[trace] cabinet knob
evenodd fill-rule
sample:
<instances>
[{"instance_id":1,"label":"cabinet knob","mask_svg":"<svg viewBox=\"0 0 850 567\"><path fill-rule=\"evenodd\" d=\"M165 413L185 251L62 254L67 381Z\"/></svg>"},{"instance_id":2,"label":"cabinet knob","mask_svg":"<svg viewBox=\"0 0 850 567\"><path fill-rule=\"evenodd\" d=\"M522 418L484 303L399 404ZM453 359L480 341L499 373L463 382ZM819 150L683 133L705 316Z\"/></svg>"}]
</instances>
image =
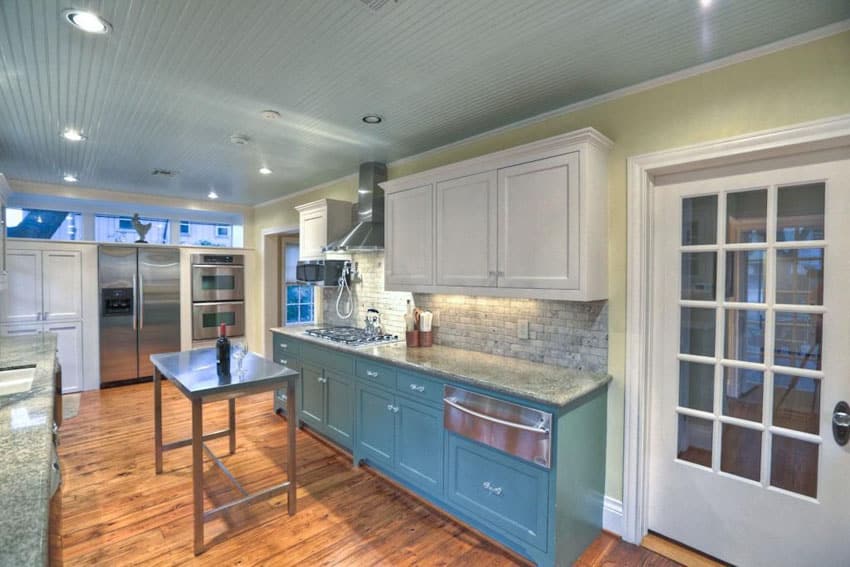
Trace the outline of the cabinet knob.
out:
<instances>
[{"instance_id":1,"label":"cabinet knob","mask_svg":"<svg viewBox=\"0 0 850 567\"><path fill-rule=\"evenodd\" d=\"M284 343L280 343L280 348L285 349L287 349L288 348L288 344Z\"/></svg>"},{"instance_id":2,"label":"cabinet knob","mask_svg":"<svg viewBox=\"0 0 850 567\"><path fill-rule=\"evenodd\" d=\"M289 362L288 361L287 359L280 359L279 363L285 365Z\"/></svg>"},{"instance_id":3,"label":"cabinet knob","mask_svg":"<svg viewBox=\"0 0 850 567\"><path fill-rule=\"evenodd\" d=\"M489 481L485 481L482 486L492 495L501 496L503 489L494 485Z\"/></svg>"},{"instance_id":4,"label":"cabinet knob","mask_svg":"<svg viewBox=\"0 0 850 567\"><path fill-rule=\"evenodd\" d=\"M423 392L425 391L425 387L421 385L414 384L410 384L410 390L422 393Z\"/></svg>"},{"instance_id":5,"label":"cabinet knob","mask_svg":"<svg viewBox=\"0 0 850 567\"><path fill-rule=\"evenodd\" d=\"M388 410L394 413L398 413L399 412L399 408L398 407L391 404L388 404L387 407Z\"/></svg>"},{"instance_id":6,"label":"cabinet knob","mask_svg":"<svg viewBox=\"0 0 850 567\"><path fill-rule=\"evenodd\" d=\"M379 375L380 374L376 371L367 370L366 374L370 377L378 377Z\"/></svg>"},{"instance_id":7,"label":"cabinet knob","mask_svg":"<svg viewBox=\"0 0 850 567\"><path fill-rule=\"evenodd\" d=\"M327 381L327 379L323 377L318 377L317 380L320 383L326 383Z\"/></svg>"}]
</instances>

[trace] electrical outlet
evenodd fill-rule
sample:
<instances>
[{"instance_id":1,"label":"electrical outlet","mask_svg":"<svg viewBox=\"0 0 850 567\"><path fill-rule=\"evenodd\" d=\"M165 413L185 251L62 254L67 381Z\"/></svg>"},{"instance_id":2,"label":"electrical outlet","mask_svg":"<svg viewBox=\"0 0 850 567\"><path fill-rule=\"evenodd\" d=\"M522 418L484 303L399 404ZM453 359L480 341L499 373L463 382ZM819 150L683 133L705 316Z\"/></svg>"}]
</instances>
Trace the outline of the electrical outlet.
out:
<instances>
[{"instance_id":1,"label":"electrical outlet","mask_svg":"<svg viewBox=\"0 0 850 567\"><path fill-rule=\"evenodd\" d=\"M529 339L529 320L517 320L517 337L520 339Z\"/></svg>"},{"instance_id":2,"label":"electrical outlet","mask_svg":"<svg viewBox=\"0 0 850 567\"><path fill-rule=\"evenodd\" d=\"M441 314L440 310L434 310L433 313L432 323L432 327L440 327L441 323L440 324L441 318Z\"/></svg>"}]
</instances>

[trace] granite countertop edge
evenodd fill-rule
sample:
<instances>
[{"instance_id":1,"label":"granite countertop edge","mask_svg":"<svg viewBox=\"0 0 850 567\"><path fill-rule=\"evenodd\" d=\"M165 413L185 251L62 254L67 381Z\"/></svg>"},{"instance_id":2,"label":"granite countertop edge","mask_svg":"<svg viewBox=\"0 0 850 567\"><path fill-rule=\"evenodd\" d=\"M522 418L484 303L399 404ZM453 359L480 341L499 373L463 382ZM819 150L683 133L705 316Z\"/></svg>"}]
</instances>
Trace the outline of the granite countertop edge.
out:
<instances>
[{"instance_id":1,"label":"granite countertop edge","mask_svg":"<svg viewBox=\"0 0 850 567\"><path fill-rule=\"evenodd\" d=\"M316 325L298 325L269 329L274 332L330 349L421 372L451 380L464 383L546 405L563 408L607 385L613 379L608 373L597 373L479 352L437 345L432 347L408 349L404 342L400 342L371 347L352 347L306 335L305 330ZM504 372L538 374L550 377L544 383L530 384L494 376L500 367ZM471 360L465 370L448 369L432 366L426 363L439 363L441 357L449 359L463 357ZM408 360L408 356L423 357L423 361Z\"/></svg>"},{"instance_id":2,"label":"granite countertop edge","mask_svg":"<svg viewBox=\"0 0 850 567\"><path fill-rule=\"evenodd\" d=\"M25 337L0 337L0 367L4 368L34 364L37 369L29 392L0 397L0 452L3 456L0 466L0 508L4 512L0 517L0 565L32 565L47 564L48 556L47 548L49 512L51 495L51 465L53 458L53 431L54 377L57 342L54 333L44 333Z\"/></svg>"}]
</instances>

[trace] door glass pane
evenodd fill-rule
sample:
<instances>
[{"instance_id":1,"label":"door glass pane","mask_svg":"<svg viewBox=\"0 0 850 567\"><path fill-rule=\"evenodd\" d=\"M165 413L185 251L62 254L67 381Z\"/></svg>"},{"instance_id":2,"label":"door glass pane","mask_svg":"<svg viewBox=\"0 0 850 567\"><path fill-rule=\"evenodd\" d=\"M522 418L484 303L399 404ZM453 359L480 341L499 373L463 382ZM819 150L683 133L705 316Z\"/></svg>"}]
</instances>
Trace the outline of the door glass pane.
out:
<instances>
[{"instance_id":1,"label":"door glass pane","mask_svg":"<svg viewBox=\"0 0 850 567\"><path fill-rule=\"evenodd\" d=\"M682 245L716 244L717 222L717 195L706 196L683 199L682 220Z\"/></svg>"},{"instance_id":2,"label":"door glass pane","mask_svg":"<svg viewBox=\"0 0 850 567\"><path fill-rule=\"evenodd\" d=\"M761 447L761 432L756 430L729 424L722 424L721 470L731 474L758 481L760 477Z\"/></svg>"},{"instance_id":3,"label":"door glass pane","mask_svg":"<svg viewBox=\"0 0 850 567\"><path fill-rule=\"evenodd\" d=\"M678 441L677 458L711 468L712 450L713 426L712 421L679 414L678 419Z\"/></svg>"},{"instance_id":4,"label":"door glass pane","mask_svg":"<svg viewBox=\"0 0 850 567\"><path fill-rule=\"evenodd\" d=\"M815 434L819 434L820 406L820 393L821 381L817 379L779 374L775 374L774 379L774 402L773 425Z\"/></svg>"},{"instance_id":5,"label":"door glass pane","mask_svg":"<svg viewBox=\"0 0 850 567\"><path fill-rule=\"evenodd\" d=\"M680 353L707 356L714 356L715 350L715 334L716 322L714 309L684 307L681 310Z\"/></svg>"},{"instance_id":6,"label":"door glass pane","mask_svg":"<svg viewBox=\"0 0 850 567\"><path fill-rule=\"evenodd\" d=\"M723 397L723 414L728 416L757 422L761 422L762 418L763 392L763 372L754 370L730 367L724 367Z\"/></svg>"},{"instance_id":7,"label":"door glass pane","mask_svg":"<svg viewBox=\"0 0 850 567\"><path fill-rule=\"evenodd\" d=\"M679 390L679 406L710 412L713 412L714 384L714 366L684 361L680 361Z\"/></svg>"},{"instance_id":8,"label":"door glass pane","mask_svg":"<svg viewBox=\"0 0 850 567\"><path fill-rule=\"evenodd\" d=\"M715 291L716 287L716 252L700 252L698 253L683 253L681 270L682 282L682 299L691 300L703 300L712 301L716 299Z\"/></svg>"},{"instance_id":9,"label":"door glass pane","mask_svg":"<svg viewBox=\"0 0 850 567\"><path fill-rule=\"evenodd\" d=\"M727 243L741 243L766 242L766 225L767 193L765 189L732 193L727 194Z\"/></svg>"},{"instance_id":10,"label":"door glass pane","mask_svg":"<svg viewBox=\"0 0 850 567\"><path fill-rule=\"evenodd\" d=\"M822 314L783 312L776 312L774 363L778 365L815 370L821 370L822 344L822 326L823 318Z\"/></svg>"},{"instance_id":11,"label":"door glass pane","mask_svg":"<svg viewBox=\"0 0 850 567\"><path fill-rule=\"evenodd\" d=\"M818 460L818 452L819 448L817 444L778 435L774 435L772 441L770 485L815 498L817 497Z\"/></svg>"},{"instance_id":12,"label":"door glass pane","mask_svg":"<svg viewBox=\"0 0 850 567\"><path fill-rule=\"evenodd\" d=\"M726 322L725 359L762 363L764 359L764 345L765 311L729 309L725 312Z\"/></svg>"},{"instance_id":13,"label":"door glass pane","mask_svg":"<svg viewBox=\"0 0 850 567\"><path fill-rule=\"evenodd\" d=\"M824 248L785 249L776 250L776 303L784 304L823 305Z\"/></svg>"},{"instance_id":14,"label":"door glass pane","mask_svg":"<svg viewBox=\"0 0 850 567\"><path fill-rule=\"evenodd\" d=\"M765 286L764 263L765 251L761 250L752 251L730 251L726 253L726 291L725 296L727 301L736 302L765 303Z\"/></svg>"},{"instance_id":15,"label":"door glass pane","mask_svg":"<svg viewBox=\"0 0 850 567\"><path fill-rule=\"evenodd\" d=\"M824 202L825 184L822 182L802 185L782 187L778 188L778 198L777 241L793 241L820 240L824 239Z\"/></svg>"}]
</instances>

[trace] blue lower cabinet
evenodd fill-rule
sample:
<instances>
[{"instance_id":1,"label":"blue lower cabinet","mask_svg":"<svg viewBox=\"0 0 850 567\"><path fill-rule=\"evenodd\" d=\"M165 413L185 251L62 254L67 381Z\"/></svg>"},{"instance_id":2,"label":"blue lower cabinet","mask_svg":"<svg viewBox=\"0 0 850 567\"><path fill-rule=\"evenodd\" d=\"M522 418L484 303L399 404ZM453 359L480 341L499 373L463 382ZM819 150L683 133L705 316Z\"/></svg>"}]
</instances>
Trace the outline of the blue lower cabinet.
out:
<instances>
[{"instance_id":1,"label":"blue lower cabinet","mask_svg":"<svg viewBox=\"0 0 850 567\"><path fill-rule=\"evenodd\" d=\"M401 396L396 396L395 405L398 409L396 418L395 473L409 483L436 496L442 496L443 485L444 443L444 433L442 409L431 407L406 399Z\"/></svg>"},{"instance_id":2,"label":"blue lower cabinet","mask_svg":"<svg viewBox=\"0 0 850 567\"><path fill-rule=\"evenodd\" d=\"M324 386L324 373L323 369L312 364L304 363L302 366L302 380L300 386L299 414L303 422L308 425L318 429L322 429L325 421Z\"/></svg>"},{"instance_id":3,"label":"blue lower cabinet","mask_svg":"<svg viewBox=\"0 0 850 567\"><path fill-rule=\"evenodd\" d=\"M528 543L545 552L548 545L547 523L549 504L549 471L517 459L500 451L476 443L449 432L448 437L448 485L447 500L487 526L491 526L508 535Z\"/></svg>"},{"instance_id":4,"label":"blue lower cabinet","mask_svg":"<svg viewBox=\"0 0 850 567\"><path fill-rule=\"evenodd\" d=\"M326 411L326 432L334 441L351 450L352 446L354 419L354 388L353 379L349 376L325 370L324 375L325 379Z\"/></svg>"},{"instance_id":5,"label":"blue lower cabinet","mask_svg":"<svg viewBox=\"0 0 850 567\"><path fill-rule=\"evenodd\" d=\"M366 385L361 381L357 382L357 402L356 415L357 425L356 458L364 458L386 468L392 467L393 461L394 439L396 412L395 400L393 395L382 389Z\"/></svg>"}]
</instances>

